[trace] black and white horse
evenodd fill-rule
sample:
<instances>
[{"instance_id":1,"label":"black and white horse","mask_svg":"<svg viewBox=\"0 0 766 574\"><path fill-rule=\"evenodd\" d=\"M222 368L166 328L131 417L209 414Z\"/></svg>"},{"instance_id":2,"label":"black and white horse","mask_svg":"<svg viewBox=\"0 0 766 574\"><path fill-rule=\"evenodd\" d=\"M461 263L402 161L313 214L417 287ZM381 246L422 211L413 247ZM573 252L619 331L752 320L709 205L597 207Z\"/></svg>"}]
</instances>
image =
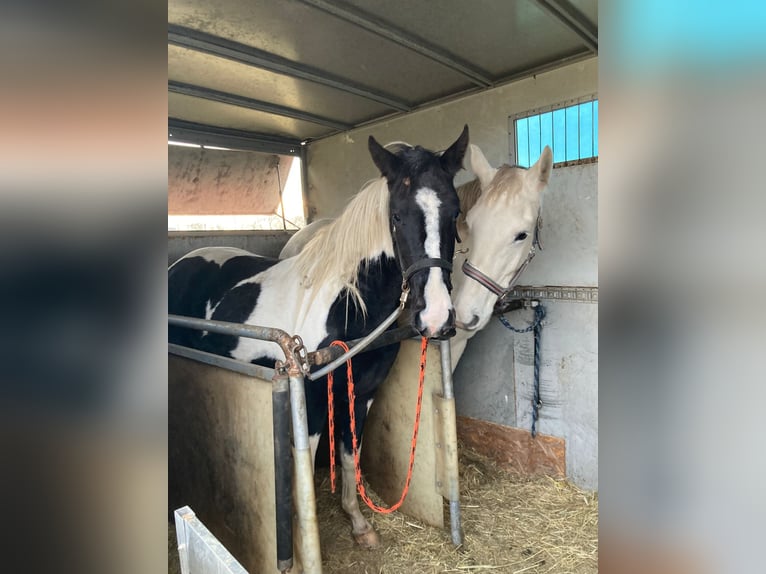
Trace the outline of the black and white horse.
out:
<instances>
[{"instance_id":1,"label":"black and white horse","mask_svg":"<svg viewBox=\"0 0 766 574\"><path fill-rule=\"evenodd\" d=\"M404 276L410 287L409 303L412 326L425 337L442 338L454 334L454 313L450 297L451 285L449 271L453 257L459 203L452 179L461 168L468 141L467 125L458 139L441 155L417 146L389 152L370 136L369 151L383 177L368 183L333 223L325 227L293 258L277 261L230 248L206 248L190 253L172 265L169 271L169 313L274 327L301 337L308 351L327 346L335 339L348 340L367 335L398 306ZM377 546L379 537L360 512L357 499L344 367L335 374L336 413L341 417L342 502L352 521L352 531L359 545ZM277 344L225 335L171 328L170 341L242 360L270 366L282 356ZM397 345L358 355L353 360L356 400L355 410L357 437L360 443L364 421L378 385L384 380L399 349ZM306 385L309 433L314 456L327 415L326 382L320 380Z\"/></svg>"},{"instance_id":2,"label":"black and white horse","mask_svg":"<svg viewBox=\"0 0 766 574\"><path fill-rule=\"evenodd\" d=\"M453 302L457 324L462 326L451 340L451 355L453 371L464 351L468 340L489 323L499 292L507 289L512 280L517 278L534 253L533 247L540 213L542 196L550 178L553 160L551 148L545 146L538 161L530 169L504 164L497 168L491 166L478 146L470 143L465 158L466 165L478 178L457 188L462 213L458 220L458 230L462 245L455 257ZM278 256L282 259L295 256L324 227L332 223L333 219L320 219L308 225L293 235ZM466 275L466 266L472 275Z\"/></svg>"}]
</instances>

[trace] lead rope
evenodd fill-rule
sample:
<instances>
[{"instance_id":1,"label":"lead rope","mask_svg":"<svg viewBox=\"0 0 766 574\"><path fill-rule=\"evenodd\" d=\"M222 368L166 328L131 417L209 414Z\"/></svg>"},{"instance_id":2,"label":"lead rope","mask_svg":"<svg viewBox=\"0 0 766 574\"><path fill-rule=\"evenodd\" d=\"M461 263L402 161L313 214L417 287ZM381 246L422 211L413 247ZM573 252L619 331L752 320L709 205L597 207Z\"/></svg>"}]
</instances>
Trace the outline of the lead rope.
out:
<instances>
[{"instance_id":1,"label":"lead rope","mask_svg":"<svg viewBox=\"0 0 766 574\"><path fill-rule=\"evenodd\" d=\"M532 404L532 415L531 436L536 438L537 430L537 422L539 418L539 410L543 406L540 395L540 360L541 358L540 347L542 327L542 322L546 314L545 308L539 303L534 307L535 317L534 321L526 327L518 329L512 326L502 314L497 317L505 327L514 332L521 334L533 331L534 337L534 380Z\"/></svg>"},{"instance_id":2,"label":"lead rope","mask_svg":"<svg viewBox=\"0 0 766 574\"><path fill-rule=\"evenodd\" d=\"M422 406L428 339L423 337L421 341L421 349L418 390L416 412L411 443L408 471L405 484L399 501L388 508L381 507L375 504L368 496L362 480L359 451L356 436L356 425L354 407L355 400L352 365L351 360L347 361L347 389L349 401L349 410L356 485L360 495L369 508L378 513L387 514L394 512L402 505L407 495L413 474L415 453ZM328 375L328 404L331 480L331 489L334 494L336 481L335 477L334 412L333 404L334 398L332 390L333 382L333 375L331 371ZM348 347L343 341L333 341L331 345L339 346L348 352Z\"/></svg>"}]
</instances>

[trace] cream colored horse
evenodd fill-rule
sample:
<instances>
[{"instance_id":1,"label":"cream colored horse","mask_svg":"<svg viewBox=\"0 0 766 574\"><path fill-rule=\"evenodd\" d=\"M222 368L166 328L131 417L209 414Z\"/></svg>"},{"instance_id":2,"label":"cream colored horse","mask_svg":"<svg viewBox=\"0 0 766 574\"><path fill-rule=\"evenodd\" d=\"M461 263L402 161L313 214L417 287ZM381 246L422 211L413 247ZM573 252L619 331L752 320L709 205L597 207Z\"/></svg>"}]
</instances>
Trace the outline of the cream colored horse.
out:
<instances>
[{"instance_id":1,"label":"cream colored horse","mask_svg":"<svg viewBox=\"0 0 766 574\"><path fill-rule=\"evenodd\" d=\"M454 289L452 295L457 323L463 326L451 340L453 371L464 351L468 340L490 321L498 295L463 271L464 261L468 260L471 266L503 289L508 288L511 281L526 262L533 246L543 191L547 186L552 168L552 150L546 146L537 162L529 169L504 164L497 168L491 166L478 146L471 144L464 160L465 164L478 178L457 188L461 204L461 215L458 221L458 232L463 241L456 246L453 276ZM322 218L294 234L280 253L280 259L296 255L317 231L333 220Z\"/></svg>"},{"instance_id":2,"label":"cream colored horse","mask_svg":"<svg viewBox=\"0 0 766 574\"><path fill-rule=\"evenodd\" d=\"M464 351L467 341L490 321L498 295L466 273L463 267L466 258L471 266L503 289L507 289L527 261L533 246L541 207L542 194L548 183L552 168L552 150L546 145L537 162L529 169L503 164L498 169L491 166L478 146L471 144L464 162L478 178L458 188L461 205L461 215L458 221L458 233L462 240L455 255L453 279L454 289L452 295L457 321L463 326L451 340L453 371Z\"/></svg>"}]
</instances>

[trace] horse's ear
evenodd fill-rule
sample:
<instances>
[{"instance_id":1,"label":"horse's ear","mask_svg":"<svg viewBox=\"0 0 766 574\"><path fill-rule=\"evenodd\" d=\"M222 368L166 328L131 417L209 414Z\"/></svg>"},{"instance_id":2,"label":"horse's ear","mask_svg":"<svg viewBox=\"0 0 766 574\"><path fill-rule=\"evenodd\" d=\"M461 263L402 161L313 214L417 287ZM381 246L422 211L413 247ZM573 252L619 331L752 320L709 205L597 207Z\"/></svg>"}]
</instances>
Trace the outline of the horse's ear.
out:
<instances>
[{"instance_id":1,"label":"horse's ear","mask_svg":"<svg viewBox=\"0 0 766 574\"><path fill-rule=\"evenodd\" d=\"M466 124L461 134L458 138L440 157L442 168L453 177L456 175L463 165L463 159L469 143L469 134L468 127Z\"/></svg>"},{"instance_id":2,"label":"horse's ear","mask_svg":"<svg viewBox=\"0 0 766 574\"><path fill-rule=\"evenodd\" d=\"M489 164L480 148L474 144L469 144L466 155L465 164L479 179L482 191L486 190L494 178L498 170Z\"/></svg>"},{"instance_id":3,"label":"horse's ear","mask_svg":"<svg viewBox=\"0 0 766 574\"><path fill-rule=\"evenodd\" d=\"M549 181L553 163L553 157L551 148L547 145L543 150L537 162L530 169L528 173L528 177L535 177L535 183L541 187L544 187Z\"/></svg>"},{"instance_id":4,"label":"horse's ear","mask_svg":"<svg viewBox=\"0 0 766 574\"><path fill-rule=\"evenodd\" d=\"M375 164L386 179L393 180L397 173L400 166L400 162L396 155L387 150L377 142L373 136L369 136L368 143L368 149Z\"/></svg>"}]
</instances>

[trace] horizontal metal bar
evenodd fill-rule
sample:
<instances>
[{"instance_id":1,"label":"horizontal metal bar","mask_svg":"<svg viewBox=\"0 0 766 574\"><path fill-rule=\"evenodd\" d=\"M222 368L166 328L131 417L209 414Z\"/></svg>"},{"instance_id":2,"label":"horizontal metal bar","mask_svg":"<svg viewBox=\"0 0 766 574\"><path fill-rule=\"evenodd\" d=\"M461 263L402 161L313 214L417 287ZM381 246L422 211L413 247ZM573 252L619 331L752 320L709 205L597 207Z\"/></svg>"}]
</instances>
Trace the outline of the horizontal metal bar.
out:
<instances>
[{"instance_id":1,"label":"horizontal metal bar","mask_svg":"<svg viewBox=\"0 0 766 574\"><path fill-rule=\"evenodd\" d=\"M200 350L169 343L167 351L171 354L235 372L248 376L265 380L270 382L274 374L274 370L266 367L206 352Z\"/></svg>"},{"instance_id":2,"label":"horizontal metal bar","mask_svg":"<svg viewBox=\"0 0 766 574\"><path fill-rule=\"evenodd\" d=\"M507 299L514 299L518 298L529 299L543 299L583 303L598 303L598 287L584 287L550 286L537 287L529 286L517 286L507 295Z\"/></svg>"},{"instance_id":3,"label":"horizontal metal bar","mask_svg":"<svg viewBox=\"0 0 766 574\"><path fill-rule=\"evenodd\" d=\"M301 0L306 4L357 26L413 51L465 76L477 85L484 87L492 86L493 82L486 73L446 51L400 29L391 24L346 4L325 0Z\"/></svg>"},{"instance_id":4,"label":"horizontal metal bar","mask_svg":"<svg viewBox=\"0 0 766 574\"><path fill-rule=\"evenodd\" d=\"M597 31L579 10L565 0L536 0L536 3L548 14L560 22L578 36L587 47L594 53L598 53L598 36Z\"/></svg>"},{"instance_id":5,"label":"horizontal metal bar","mask_svg":"<svg viewBox=\"0 0 766 574\"><path fill-rule=\"evenodd\" d=\"M223 147L284 155L300 156L301 151L301 141L297 139L286 138L272 135L194 123L170 117L168 121L169 139L186 142Z\"/></svg>"},{"instance_id":6,"label":"horizontal metal bar","mask_svg":"<svg viewBox=\"0 0 766 574\"><path fill-rule=\"evenodd\" d=\"M198 86L169 80L167 89L171 92L218 102L300 120L306 121L338 130L343 131L351 128L351 125L299 110L264 101Z\"/></svg>"},{"instance_id":7,"label":"horizontal metal bar","mask_svg":"<svg viewBox=\"0 0 766 574\"><path fill-rule=\"evenodd\" d=\"M286 339L291 341L291 336L286 332L280 329L221 321L188 317L169 314L168 319L169 325L236 336L260 340L269 341L279 344Z\"/></svg>"},{"instance_id":8,"label":"horizontal metal bar","mask_svg":"<svg viewBox=\"0 0 766 574\"><path fill-rule=\"evenodd\" d=\"M511 129L513 121L561 109L578 104L594 101L598 99L598 93L593 93L576 98L572 98L558 102L554 104L526 110L509 116L509 129Z\"/></svg>"},{"instance_id":9,"label":"horizontal metal bar","mask_svg":"<svg viewBox=\"0 0 766 574\"><path fill-rule=\"evenodd\" d=\"M168 24L168 42L171 44L221 57L281 74L302 79L324 85L349 93L372 100L400 111L408 111L412 108L407 102L323 71L250 46L181 26Z\"/></svg>"}]
</instances>

